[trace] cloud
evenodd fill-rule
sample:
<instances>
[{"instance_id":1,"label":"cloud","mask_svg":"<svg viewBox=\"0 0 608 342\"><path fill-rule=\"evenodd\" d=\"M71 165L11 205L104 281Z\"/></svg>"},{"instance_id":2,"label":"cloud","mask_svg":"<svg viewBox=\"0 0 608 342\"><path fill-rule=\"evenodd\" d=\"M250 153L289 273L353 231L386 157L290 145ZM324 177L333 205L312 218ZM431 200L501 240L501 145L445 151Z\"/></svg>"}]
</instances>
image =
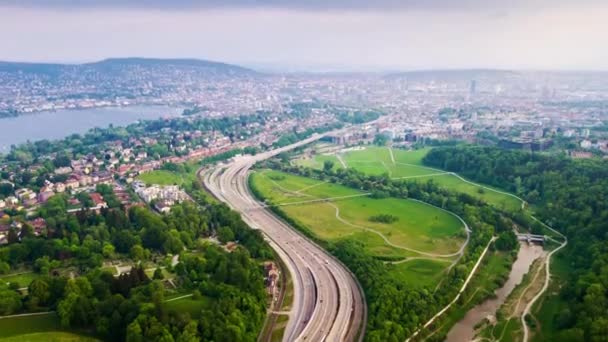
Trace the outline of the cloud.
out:
<instances>
[{"instance_id":1,"label":"cloud","mask_svg":"<svg viewBox=\"0 0 608 342\"><path fill-rule=\"evenodd\" d=\"M563 6L581 6L599 4L603 4L605 0L0 0L0 5L25 8L36 8L62 10L69 10L101 8L181 10L189 10L228 9L232 8L245 9L253 8L260 9L264 8L312 11L372 11L413 10L448 11L469 11L473 10L492 11L502 11L524 9L534 9L553 8Z\"/></svg>"}]
</instances>

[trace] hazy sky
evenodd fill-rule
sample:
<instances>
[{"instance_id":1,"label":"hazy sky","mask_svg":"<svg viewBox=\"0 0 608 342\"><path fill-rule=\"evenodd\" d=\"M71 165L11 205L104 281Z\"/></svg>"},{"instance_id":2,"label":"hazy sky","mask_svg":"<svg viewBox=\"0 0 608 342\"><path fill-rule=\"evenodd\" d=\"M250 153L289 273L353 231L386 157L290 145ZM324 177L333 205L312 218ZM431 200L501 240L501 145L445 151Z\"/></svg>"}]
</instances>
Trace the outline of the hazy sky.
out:
<instances>
[{"instance_id":1,"label":"hazy sky","mask_svg":"<svg viewBox=\"0 0 608 342\"><path fill-rule=\"evenodd\" d=\"M467 68L584 69L608 70L608 0L283 0L139 0L0 0L0 60L78 62L125 56L202 58L241 64L320 69L384 69Z\"/></svg>"}]
</instances>

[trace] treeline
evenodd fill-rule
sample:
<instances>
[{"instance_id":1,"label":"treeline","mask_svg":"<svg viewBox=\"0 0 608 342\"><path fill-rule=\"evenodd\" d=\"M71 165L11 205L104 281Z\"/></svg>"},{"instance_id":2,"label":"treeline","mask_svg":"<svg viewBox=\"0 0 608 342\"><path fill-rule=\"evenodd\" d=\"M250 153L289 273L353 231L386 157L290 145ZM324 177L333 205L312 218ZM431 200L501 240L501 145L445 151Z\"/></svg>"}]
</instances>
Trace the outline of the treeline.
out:
<instances>
[{"instance_id":1,"label":"treeline","mask_svg":"<svg viewBox=\"0 0 608 342\"><path fill-rule=\"evenodd\" d=\"M373 121L379 118L383 113L376 111L362 111L356 110L358 111L344 111L338 112L337 116L338 120L346 123L355 124L360 124L368 122Z\"/></svg>"},{"instance_id":2,"label":"treeline","mask_svg":"<svg viewBox=\"0 0 608 342\"><path fill-rule=\"evenodd\" d=\"M458 264L450 270L441 286L433 294L433 289L409 287L390 275L387 264L367 252L362 244L351 240L344 240L334 244L318 239L310 230L300 225L281 210L280 206L271 206L272 210L307 235L321 244L347 265L360 282L364 290L368 307L368 320L366 332L366 341L403 341L408 337L422 324L453 299L483 250L495 232L501 233L501 239L509 240L499 245L504 249L517 248L510 243L513 239L512 222L496 210L470 195L452 192L439 187L433 182L423 183L401 180L392 180L386 175L377 176L367 175L353 169L321 170L294 166L274 160L265 162L263 166L299 175L340 184L373 193L375 198L382 198L390 196L400 198L410 198L426 202L455 213L463 218L472 230L468 247ZM260 198L264 199L254 185L251 190Z\"/></svg>"},{"instance_id":3,"label":"treeline","mask_svg":"<svg viewBox=\"0 0 608 342\"><path fill-rule=\"evenodd\" d=\"M117 253L128 255L135 260L141 260L152 252L177 254L185 248L196 248L199 237L207 237L217 233L220 228L227 228L238 241L249 250L255 258L272 258L270 247L266 245L259 231L249 229L237 213L220 204L208 203L202 206L187 202L174 206L170 214L161 217L145 207L133 207L127 212L115 209L104 209L99 215L89 211L80 211L74 215L66 213L67 199L65 195L54 195L40 210L40 216L46 220L47 226L42 238L35 237L32 231L26 227L26 232L22 233L21 240L0 249L0 262L5 262L12 266L27 262L33 262L39 258L46 257L59 260L69 259L83 271L100 266L104 258L110 257ZM195 198L204 201L205 195L194 193Z\"/></svg>"},{"instance_id":4,"label":"treeline","mask_svg":"<svg viewBox=\"0 0 608 342\"><path fill-rule=\"evenodd\" d=\"M571 269L566 284L560 289L559 297L568 304L551 318L557 331L555 335L556 340L573 341L605 341L608 330L608 234L608 161L599 159L575 160L562 156L537 154L486 147L462 146L433 149L423 161L428 165L443 168L449 171L457 172L471 179L507 189L520 195L533 205L538 217L545 222L566 234L569 240L565 253Z\"/></svg>"}]
</instances>

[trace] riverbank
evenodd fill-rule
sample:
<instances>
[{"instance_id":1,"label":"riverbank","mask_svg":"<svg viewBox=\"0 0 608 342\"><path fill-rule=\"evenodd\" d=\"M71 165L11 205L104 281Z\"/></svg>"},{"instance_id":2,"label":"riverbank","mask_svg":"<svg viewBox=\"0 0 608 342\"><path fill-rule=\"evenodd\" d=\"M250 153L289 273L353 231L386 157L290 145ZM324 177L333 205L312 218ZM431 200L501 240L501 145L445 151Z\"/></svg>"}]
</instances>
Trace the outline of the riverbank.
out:
<instances>
[{"instance_id":1,"label":"riverbank","mask_svg":"<svg viewBox=\"0 0 608 342\"><path fill-rule=\"evenodd\" d=\"M507 280L502 286L494 292L493 296L469 310L464 317L451 328L447 335L446 342L472 341L475 336L475 329L478 324L485 319L489 321L496 321L496 312L503 304L509 295L522 280L529 271L531 266L534 261L545 256L546 252L543 250L542 246L532 245L525 243L521 243L517 258L513 264Z\"/></svg>"}]
</instances>

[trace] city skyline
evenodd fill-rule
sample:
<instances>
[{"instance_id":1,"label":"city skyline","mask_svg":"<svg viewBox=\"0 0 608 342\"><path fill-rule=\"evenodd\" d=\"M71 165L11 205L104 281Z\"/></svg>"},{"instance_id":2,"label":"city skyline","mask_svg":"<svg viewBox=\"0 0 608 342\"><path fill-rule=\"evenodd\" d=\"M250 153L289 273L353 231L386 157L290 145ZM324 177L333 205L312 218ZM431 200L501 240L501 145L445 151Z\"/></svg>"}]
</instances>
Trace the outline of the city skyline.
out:
<instances>
[{"instance_id":1,"label":"city skyline","mask_svg":"<svg viewBox=\"0 0 608 342\"><path fill-rule=\"evenodd\" d=\"M264 70L309 71L368 71L483 68L551 70L608 70L608 47L599 43L606 40L608 5L592 0L581 2L567 1L549 2L542 0L527 2L482 1L471 0L454 3L440 0L427 2L407 1L354 2L336 1L325 4L320 2L276 1L250 2L234 0L222 3L210 1L144 2L89 1L75 4L70 1L49 2L29 1L0 1L0 38L6 45L0 54L0 60L73 63L94 61L110 57L194 58L226 62Z\"/></svg>"}]
</instances>

